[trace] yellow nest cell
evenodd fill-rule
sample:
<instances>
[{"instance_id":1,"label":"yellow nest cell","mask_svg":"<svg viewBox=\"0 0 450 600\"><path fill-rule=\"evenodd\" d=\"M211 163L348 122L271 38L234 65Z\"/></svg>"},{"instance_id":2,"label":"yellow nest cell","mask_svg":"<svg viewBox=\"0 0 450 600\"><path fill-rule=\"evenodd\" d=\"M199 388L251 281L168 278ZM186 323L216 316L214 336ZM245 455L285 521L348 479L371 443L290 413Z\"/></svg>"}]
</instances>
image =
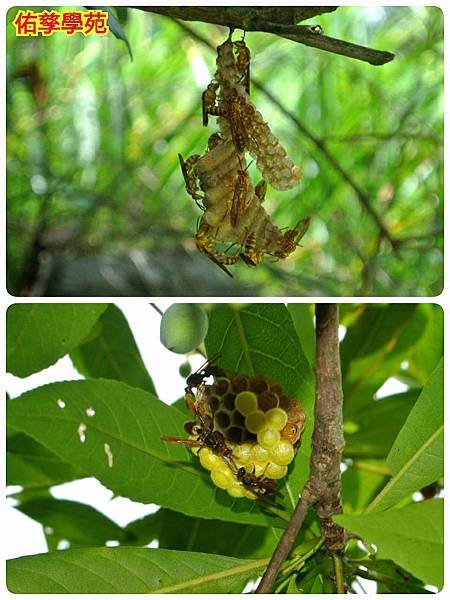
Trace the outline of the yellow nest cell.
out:
<instances>
[{"instance_id":1,"label":"yellow nest cell","mask_svg":"<svg viewBox=\"0 0 450 600\"><path fill-rule=\"evenodd\" d=\"M205 469L210 470L219 469L223 467L224 463L223 459L219 456L213 453L211 449L207 448L201 448L198 454L200 461L200 463Z\"/></svg>"},{"instance_id":2,"label":"yellow nest cell","mask_svg":"<svg viewBox=\"0 0 450 600\"><path fill-rule=\"evenodd\" d=\"M285 410L278 408L272 408L266 412L266 421L267 425L279 431L281 431L286 425L288 421L288 416Z\"/></svg>"},{"instance_id":3,"label":"yellow nest cell","mask_svg":"<svg viewBox=\"0 0 450 600\"><path fill-rule=\"evenodd\" d=\"M218 487L225 490L232 486L235 481L235 479L232 473L229 468L223 465L223 467L215 469L211 471L210 476L214 484Z\"/></svg>"},{"instance_id":4,"label":"yellow nest cell","mask_svg":"<svg viewBox=\"0 0 450 600\"><path fill-rule=\"evenodd\" d=\"M270 450L277 444L278 444L281 438L280 432L275 429L269 427L261 430L257 433L257 438L259 445L266 449Z\"/></svg>"},{"instance_id":5,"label":"yellow nest cell","mask_svg":"<svg viewBox=\"0 0 450 600\"><path fill-rule=\"evenodd\" d=\"M250 463L253 456L252 451L252 447L249 443L245 443L238 445L237 443L234 447L233 452L233 457L235 457L240 464L240 465L244 466Z\"/></svg>"},{"instance_id":6,"label":"yellow nest cell","mask_svg":"<svg viewBox=\"0 0 450 600\"><path fill-rule=\"evenodd\" d=\"M256 462L268 462L270 458L270 454L269 450L263 447L258 444L254 444L251 449L251 458Z\"/></svg>"},{"instance_id":7,"label":"yellow nest cell","mask_svg":"<svg viewBox=\"0 0 450 600\"><path fill-rule=\"evenodd\" d=\"M290 464L294 458L295 452L294 448L290 442L286 440L280 440L280 442L271 449L270 454L270 461L279 465L286 466Z\"/></svg>"},{"instance_id":8,"label":"yellow nest cell","mask_svg":"<svg viewBox=\"0 0 450 600\"><path fill-rule=\"evenodd\" d=\"M274 462L269 462L265 470L265 476L270 479L274 479L276 480L281 479L285 477L288 469L287 466L282 466L278 464L272 463Z\"/></svg>"},{"instance_id":9,"label":"yellow nest cell","mask_svg":"<svg viewBox=\"0 0 450 600\"><path fill-rule=\"evenodd\" d=\"M235 402L235 407L242 415L246 416L254 412L258 409L258 399L255 393L248 391L244 391L239 393L236 397Z\"/></svg>"},{"instance_id":10,"label":"yellow nest cell","mask_svg":"<svg viewBox=\"0 0 450 600\"><path fill-rule=\"evenodd\" d=\"M237 498L241 498L246 496L245 495L246 490L242 484L236 481L235 481L226 490L230 496Z\"/></svg>"},{"instance_id":11,"label":"yellow nest cell","mask_svg":"<svg viewBox=\"0 0 450 600\"><path fill-rule=\"evenodd\" d=\"M245 421L245 425L247 430L251 433L257 434L260 430L264 428L266 423L265 416L264 412L260 410L256 410L246 416Z\"/></svg>"}]
</instances>

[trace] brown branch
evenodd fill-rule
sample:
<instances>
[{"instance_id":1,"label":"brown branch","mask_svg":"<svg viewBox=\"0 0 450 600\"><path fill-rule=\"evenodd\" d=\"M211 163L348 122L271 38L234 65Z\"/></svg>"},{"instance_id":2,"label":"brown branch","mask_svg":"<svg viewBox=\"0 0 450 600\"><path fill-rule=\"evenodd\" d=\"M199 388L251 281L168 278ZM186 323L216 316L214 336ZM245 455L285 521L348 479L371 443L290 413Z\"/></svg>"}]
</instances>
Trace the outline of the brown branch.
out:
<instances>
[{"instance_id":1,"label":"brown branch","mask_svg":"<svg viewBox=\"0 0 450 600\"><path fill-rule=\"evenodd\" d=\"M327 12L333 12L338 7L178 7L132 7L138 9L188 21L199 21L247 31L255 31L269 33L312 47L351 58L367 62L373 65L382 65L393 60L394 54L369 48L356 44L324 35L321 26L295 25L299 22Z\"/></svg>"},{"instance_id":2,"label":"brown branch","mask_svg":"<svg viewBox=\"0 0 450 600\"><path fill-rule=\"evenodd\" d=\"M252 22L256 19L261 19L275 24L292 25L328 12L333 12L339 7L230 7L224 6L202 7L179 6L167 7L153 7L133 6L133 7L147 12L151 12L189 21L199 21L239 29L246 25L250 27Z\"/></svg>"},{"instance_id":3,"label":"brown branch","mask_svg":"<svg viewBox=\"0 0 450 600\"><path fill-rule=\"evenodd\" d=\"M340 364L338 331L339 325L339 310L337 304L316 304L316 362L315 366L316 382L316 393L314 431L312 441L311 470L307 485L312 495L316 500L316 508L320 521L326 547L333 553L340 552L344 549L344 530L332 521L332 516L342 512L341 495L341 478L340 465L344 443L342 413L343 399Z\"/></svg>"},{"instance_id":4,"label":"brown branch","mask_svg":"<svg viewBox=\"0 0 450 600\"><path fill-rule=\"evenodd\" d=\"M343 398L340 365L338 329L339 325L339 310L337 304L316 304L316 397L314 417L314 426L309 477L290 521L279 542L255 593L270 593L280 568L289 553L311 505L315 505L326 547L333 558L336 572L336 590L342 594L344 589L341 554L344 548L344 529L332 522L332 515L342 513L340 468L342 451L344 446L342 414Z\"/></svg>"}]
</instances>

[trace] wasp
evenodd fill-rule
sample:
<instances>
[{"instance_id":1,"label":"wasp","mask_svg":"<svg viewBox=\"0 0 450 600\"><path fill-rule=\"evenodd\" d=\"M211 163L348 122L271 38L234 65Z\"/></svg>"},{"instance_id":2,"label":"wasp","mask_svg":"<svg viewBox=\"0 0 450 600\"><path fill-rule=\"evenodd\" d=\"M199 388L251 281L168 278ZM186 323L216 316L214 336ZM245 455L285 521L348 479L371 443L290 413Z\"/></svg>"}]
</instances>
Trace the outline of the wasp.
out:
<instances>
[{"instance_id":1,"label":"wasp","mask_svg":"<svg viewBox=\"0 0 450 600\"><path fill-rule=\"evenodd\" d=\"M242 76L242 81L247 93L250 94L250 61L251 57L249 49L246 45L244 40L242 40L233 42L234 47L236 50L237 57L236 62L236 66L238 70Z\"/></svg>"},{"instance_id":2,"label":"wasp","mask_svg":"<svg viewBox=\"0 0 450 600\"><path fill-rule=\"evenodd\" d=\"M216 132L211 135L208 140L208 150L210 151L217 147L221 141L223 143L223 139L220 134Z\"/></svg>"},{"instance_id":3,"label":"wasp","mask_svg":"<svg viewBox=\"0 0 450 600\"><path fill-rule=\"evenodd\" d=\"M244 244L243 251L240 256L248 266L255 266L262 262L264 255L264 251L256 251L256 242L257 240L255 231L253 231L247 235Z\"/></svg>"},{"instance_id":4,"label":"wasp","mask_svg":"<svg viewBox=\"0 0 450 600\"><path fill-rule=\"evenodd\" d=\"M264 201L267 189L267 183L263 178L255 187L254 191L256 196L262 204Z\"/></svg>"},{"instance_id":5,"label":"wasp","mask_svg":"<svg viewBox=\"0 0 450 600\"><path fill-rule=\"evenodd\" d=\"M190 375L186 380L185 397L185 401L189 409L196 417L197 421L187 421L184 426L186 433L196 437L196 439L174 437L165 435L161 436L161 440L173 444L183 444L192 447L204 447L208 448L217 455L223 458L226 464L236 473L237 468L232 455L232 451L228 446L222 433L214 429L213 418L206 413L201 395L199 400L195 400L192 390L202 384L205 379L211 375L219 376L226 374L221 368L207 361L198 371Z\"/></svg>"},{"instance_id":6,"label":"wasp","mask_svg":"<svg viewBox=\"0 0 450 600\"><path fill-rule=\"evenodd\" d=\"M283 495L275 487L275 481L264 477L263 475L258 477L253 473L248 473L244 467L239 467L236 473L237 480L240 481L245 488L251 491L259 497L263 497L269 494L274 494L282 497Z\"/></svg>"},{"instance_id":7,"label":"wasp","mask_svg":"<svg viewBox=\"0 0 450 600\"><path fill-rule=\"evenodd\" d=\"M245 101L238 96L233 96L228 99L222 101L221 105L208 104L204 103L204 109L208 113L215 116L222 116L226 118L229 124L231 136L235 147L238 152L243 152L248 145L250 137L249 129L251 124L244 109Z\"/></svg>"},{"instance_id":8,"label":"wasp","mask_svg":"<svg viewBox=\"0 0 450 600\"><path fill-rule=\"evenodd\" d=\"M192 396L192 389L197 387L203 384L206 379L211 376L216 377L222 377L226 375L224 370L212 362L217 359L219 355L217 354L212 359L208 359L203 365L202 364L196 372L190 374L186 380L185 398L187 394Z\"/></svg>"},{"instance_id":9,"label":"wasp","mask_svg":"<svg viewBox=\"0 0 450 600\"><path fill-rule=\"evenodd\" d=\"M308 229L310 223L310 219L308 216L307 218L300 220L293 229L286 231L279 242L279 247L274 254L281 258L285 258L294 251L299 242L305 234Z\"/></svg>"},{"instance_id":10,"label":"wasp","mask_svg":"<svg viewBox=\"0 0 450 600\"><path fill-rule=\"evenodd\" d=\"M204 209L203 205L198 201L203 199L203 197L199 192L198 184L198 180L192 171L193 167L197 162L200 158L200 155L192 155L185 161L180 153L178 153L178 156L183 176L185 182L185 186L186 190L200 208Z\"/></svg>"},{"instance_id":11,"label":"wasp","mask_svg":"<svg viewBox=\"0 0 450 600\"><path fill-rule=\"evenodd\" d=\"M229 265L236 264L239 259L239 255L233 256L227 255L223 253L216 252L216 242L208 236L209 228L207 224L203 223L199 229L195 237L197 248L209 258L213 262L221 268L225 273L231 277L233 277L232 275L225 265Z\"/></svg>"},{"instance_id":12,"label":"wasp","mask_svg":"<svg viewBox=\"0 0 450 600\"><path fill-rule=\"evenodd\" d=\"M202 94L202 121L204 126L207 126L208 122L208 114L212 114L211 109L215 106L217 94L217 91L219 87L219 83L215 81L211 81L208 85L206 89Z\"/></svg>"},{"instance_id":13,"label":"wasp","mask_svg":"<svg viewBox=\"0 0 450 600\"><path fill-rule=\"evenodd\" d=\"M247 195L248 197L248 175L246 171L242 170L238 170L238 174L234 190L230 213L230 221L232 226L235 227L247 208L248 202Z\"/></svg>"}]
</instances>

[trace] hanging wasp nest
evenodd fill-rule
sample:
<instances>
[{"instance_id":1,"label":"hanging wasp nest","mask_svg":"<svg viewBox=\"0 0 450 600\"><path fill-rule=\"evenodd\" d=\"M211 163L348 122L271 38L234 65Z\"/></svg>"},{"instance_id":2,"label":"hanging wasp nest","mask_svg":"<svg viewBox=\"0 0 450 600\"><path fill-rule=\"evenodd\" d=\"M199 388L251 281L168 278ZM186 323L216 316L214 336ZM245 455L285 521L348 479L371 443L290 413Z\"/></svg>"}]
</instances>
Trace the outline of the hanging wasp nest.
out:
<instances>
[{"instance_id":1,"label":"hanging wasp nest","mask_svg":"<svg viewBox=\"0 0 450 600\"><path fill-rule=\"evenodd\" d=\"M284 392L282 386L261 375L251 376L237 374L226 377L218 377L213 385L202 384L197 391L196 403L200 403L208 415L213 419L214 429L222 433L226 444L232 450L232 458L237 468L243 467L246 473L257 479L259 491L263 490L265 484L273 485L287 474L289 465L293 459L304 428L305 415L298 401L289 399ZM192 448L192 452L198 455L202 466L210 471L210 476L214 484L236 498L245 497L253 500L262 495L254 492L250 486L245 486L226 462L209 448Z\"/></svg>"},{"instance_id":2,"label":"hanging wasp nest","mask_svg":"<svg viewBox=\"0 0 450 600\"><path fill-rule=\"evenodd\" d=\"M235 264L241 259L251 267L261 263L266 254L285 259L294 251L309 225L309 218L300 220L294 227L283 232L272 221L263 206L267 182L277 190L288 190L299 184L302 172L287 155L288 154L249 98L250 76L250 53L244 41L233 42L230 37L217 48L216 73L202 96L203 124L207 124L209 115L217 116L219 131L211 135L206 152L202 156L194 155L185 160L179 155L187 191L203 209L196 235L197 248L229 273L225 266ZM247 171L246 154L247 150L254 159L263 179L255 187ZM217 250L217 244L231 244L234 254Z\"/></svg>"}]
</instances>

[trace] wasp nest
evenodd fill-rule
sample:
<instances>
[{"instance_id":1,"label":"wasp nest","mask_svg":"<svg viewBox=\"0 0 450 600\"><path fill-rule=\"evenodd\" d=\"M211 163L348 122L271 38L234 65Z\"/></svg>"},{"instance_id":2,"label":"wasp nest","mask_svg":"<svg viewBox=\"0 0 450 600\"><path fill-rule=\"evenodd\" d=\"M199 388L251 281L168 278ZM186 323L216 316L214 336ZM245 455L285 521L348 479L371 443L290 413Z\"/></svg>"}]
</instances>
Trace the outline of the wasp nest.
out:
<instances>
[{"instance_id":1,"label":"wasp nest","mask_svg":"<svg viewBox=\"0 0 450 600\"><path fill-rule=\"evenodd\" d=\"M275 487L276 481L284 478L295 455L295 450L304 428L305 415L298 401L290 400L284 393L281 385L272 382L266 377L259 375L252 377L238 374L227 377L219 377L213 385L202 384L197 391L197 402L201 404L213 422L215 431L220 432L232 454L227 461L210 448L204 447L191 449L199 457L201 465L210 471L211 478L215 485L225 490L232 496L253 499L277 492Z\"/></svg>"},{"instance_id":2,"label":"wasp nest","mask_svg":"<svg viewBox=\"0 0 450 600\"><path fill-rule=\"evenodd\" d=\"M187 191L204 211L199 223L196 238L197 247L230 275L225 266L237 263L240 259L252 266L259 264L267 254L280 258L285 258L294 251L309 224L309 219L302 219L294 227L283 232L274 224L262 205L266 190L266 181L278 190L287 190L298 184L303 173L293 162L249 98L250 76L250 52L243 41L233 42L229 37L226 42L218 47L216 75L202 95L203 124L207 126L209 114L218 117L219 132L210 137L207 150L202 156L194 155L186 161L179 155ZM255 187L248 174L245 154L247 150L254 159L264 178ZM218 251L217 244L229 244L235 248L234 254Z\"/></svg>"}]
</instances>

